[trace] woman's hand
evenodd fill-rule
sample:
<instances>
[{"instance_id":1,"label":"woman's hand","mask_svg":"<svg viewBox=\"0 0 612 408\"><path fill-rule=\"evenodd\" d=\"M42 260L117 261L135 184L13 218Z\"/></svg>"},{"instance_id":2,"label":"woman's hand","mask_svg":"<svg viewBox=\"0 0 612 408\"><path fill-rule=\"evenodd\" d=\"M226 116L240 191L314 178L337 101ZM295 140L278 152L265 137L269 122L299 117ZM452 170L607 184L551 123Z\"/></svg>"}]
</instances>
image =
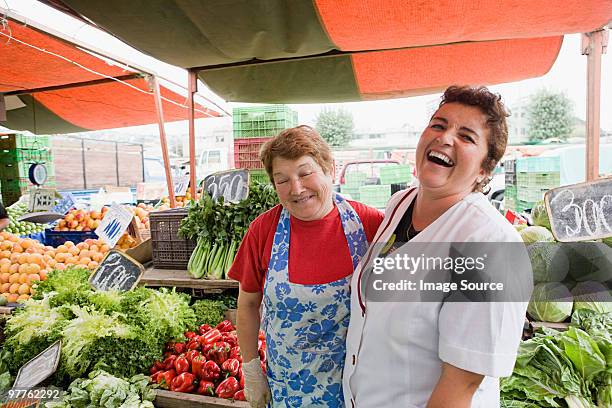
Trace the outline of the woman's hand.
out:
<instances>
[{"instance_id":1,"label":"woman's hand","mask_svg":"<svg viewBox=\"0 0 612 408\"><path fill-rule=\"evenodd\" d=\"M427 405L427 408L444 408L448 407L461 408L470 408L473 396L484 377L483 375L463 370L447 363L443 363L442 373L435 388L434 389Z\"/></svg>"},{"instance_id":2,"label":"woman's hand","mask_svg":"<svg viewBox=\"0 0 612 408\"><path fill-rule=\"evenodd\" d=\"M259 357L257 357L243 364L242 368L244 377L244 392L246 400L249 402L252 408L265 408L270 400L271 399L271 395L266 375L263 372Z\"/></svg>"},{"instance_id":3,"label":"woman's hand","mask_svg":"<svg viewBox=\"0 0 612 408\"><path fill-rule=\"evenodd\" d=\"M260 313L260 309L262 298L262 293L258 292L254 293L246 292L240 289L238 300L237 323L237 329L238 339L243 360L245 362L242 367L245 386L244 391L245 397L250 404L252 408L265 408L271 397L270 391L266 375L263 373L260 361L258 349L258 338L261 318Z\"/></svg>"}]
</instances>

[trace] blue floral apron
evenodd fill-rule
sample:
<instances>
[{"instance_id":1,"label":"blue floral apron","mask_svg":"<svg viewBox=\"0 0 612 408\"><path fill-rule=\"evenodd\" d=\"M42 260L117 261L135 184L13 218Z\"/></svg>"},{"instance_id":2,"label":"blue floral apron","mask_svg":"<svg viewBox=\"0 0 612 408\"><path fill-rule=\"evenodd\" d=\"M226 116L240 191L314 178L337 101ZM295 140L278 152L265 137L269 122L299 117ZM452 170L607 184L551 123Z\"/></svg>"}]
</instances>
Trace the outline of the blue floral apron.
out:
<instances>
[{"instance_id":1,"label":"blue floral apron","mask_svg":"<svg viewBox=\"0 0 612 408\"><path fill-rule=\"evenodd\" d=\"M327 284L302 285L289 282L288 271L290 232L290 215L283 209L277 226L264 289L262 326L266 334L267 350L267 374L272 396L271 407L299 407L312 406L343 407L342 376L346 349L345 342L350 316L350 276ZM366 236L358 214L342 196L334 194L335 200L349 248L354 270L367 249Z\"/></svg>"}]
</instances>

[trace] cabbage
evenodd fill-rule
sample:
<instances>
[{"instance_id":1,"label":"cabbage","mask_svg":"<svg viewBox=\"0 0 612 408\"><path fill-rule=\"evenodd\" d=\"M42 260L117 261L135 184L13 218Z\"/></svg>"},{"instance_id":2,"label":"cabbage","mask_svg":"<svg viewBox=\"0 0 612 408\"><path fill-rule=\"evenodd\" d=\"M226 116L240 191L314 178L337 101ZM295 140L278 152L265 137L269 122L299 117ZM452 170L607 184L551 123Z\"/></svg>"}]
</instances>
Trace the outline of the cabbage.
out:
<instances>
[{"instance_id":1,"label":"cabbage","mask_svg":"<svg viewBox=\"0 0 612 408\"><path fill-rule=\"evenodd\" d=\"M527 225L525 224L515 224L514 227L515 228L517 232L521 232L523 229L527 228Z\"/></svg>"},{"instance_id":2,"label":"cabbage","mask_svg":"<svg viewBox=\"0 0 612 408\"><path fill-rule=\"evenodd\" d=\"M570 274L575 281L580 282L589 281L606 282L612 280L612 249L603 243L595 242L577 242L565 244L565 248L568 254L568 258L570 261Z\"/></svg>"},{"instance_id":3,"label":"cabbage","mask_svg":"<svg viewBox=\"0 0 612 408\"><path fill-rule=\"evenodd\" d=\"M531 214L534 225L544 227L550 230L551 226L550 222L544 201L538 201L532 209Z\"/></svg>"},{"instance_id":4,"label":"cabbage","mask_svg":"<svg viewBox=\"0 0 612 408\"><path fill-rule=\"evenodd\" d=\"M574 309L589 309L599 313L612 313L612 295L606 286L596 281L579 282L572 290L571 292L574 297Z\"/></svg>"},{"instance_id":5,"label":"cabbage","mask_svg":"<svg viewBox=\"0 0 612 408\"><path fill-rule=\"evenodd\" d=\"M548 282L561 282L567 276L569 269L569 261L562 245L554 242L537 242L527 246L527 250L531 262L535 283Z\"/></svg>"},{"instance_id":6,"label":"cabbage","mask_svg":"<svg viewBox=\"0 0 612 408\"><path fill-rule=\"evenodd\" d=\"M563 285L557 282L551 282L547 283L541 283L535 286L533 292L532 297L527 310L530 316L537 321L552 322L562 322L571 315L573 304L572 296L569 290Z\"/></svg>"},{"instance_id":7,"label":"cabbage","mask_svg":"<svg viewBox=\"0 0 612 408\"><path fill-rule=\"evenodd\" d=\"M602 241L604 243L610 247L612 247L612 237L607 237L609 238L603 238Z\"/></svg>"},{"instance_id":8,"label":"cabbage","mask_svg":"<svg viewBox=\"0 0 612 408\"><path fill-rule=\"evenodd\" d=\"M530 244L536 242L541 242L545 241L550 242L554 241L554 238L552 234L547 228L539 226L529 226L520 231L520 234L523 240L526 244Z\"/></svg>"}]
</instances>

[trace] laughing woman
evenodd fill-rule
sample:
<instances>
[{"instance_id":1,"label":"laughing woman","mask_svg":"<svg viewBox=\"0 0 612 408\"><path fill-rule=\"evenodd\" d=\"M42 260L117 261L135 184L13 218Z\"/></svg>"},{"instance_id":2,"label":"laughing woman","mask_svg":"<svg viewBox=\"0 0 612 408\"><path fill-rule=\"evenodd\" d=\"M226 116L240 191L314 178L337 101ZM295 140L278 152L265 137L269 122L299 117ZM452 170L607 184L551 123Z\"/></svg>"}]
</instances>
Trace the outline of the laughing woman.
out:
<instances>
[{"instance_id":1,"label":"laughing woman","mask_svg":"<svg viewBox=\"0 0 612 408\"><path fill-rule=\"evenodd\" d=\"M521 337L527 302L445 303L441 302L375 302L363 297L362 290L368 281L368 269L360 265L353 276L352 285L351 321L347 337L347 356L343 380L347 407L371 408L390 407L419 408L499 408L499 377L511 375ZM382 257L395 251L406 251L424 243L449 242L504 243L502 253L516 242L522 249L521 238L509 222L488 202L482 191L496 164L504 154L507 141L506 111L499 97L485 88L449 87L444 94L438 110L432 116L417 145L416 160L418 188L398 192L391 198L375 242L390 243L373 257ZM374 249L380 250L381 246L372 245L364 258L367 265ZM531 284L529 275L525 280L527 289Z\"/></svg>"},{"instance_id":2,"label":"laughing woman","mask_svg":"<svg viewBox=\"0 0 612 408\"><path fill-rule=\"evenodd\" d=\"M260 156L279 198L280 204L255 219L244 238L228 276L240 282L237 321L239 341L244 362L245 395L252 407L265 407L270 398L272 407L299 407L312 406L343 407L342 374L345 356L345 342L350 310L349 279L382 220L382 212L334 194L332 187L333 163L330 148L315 130L307 126L299 126L282 132L263 146ZM260 322L267 341L267 376L261 371L257 345ZM261 304L264 312L260 315Z\"/></svg>"}]
</instances>

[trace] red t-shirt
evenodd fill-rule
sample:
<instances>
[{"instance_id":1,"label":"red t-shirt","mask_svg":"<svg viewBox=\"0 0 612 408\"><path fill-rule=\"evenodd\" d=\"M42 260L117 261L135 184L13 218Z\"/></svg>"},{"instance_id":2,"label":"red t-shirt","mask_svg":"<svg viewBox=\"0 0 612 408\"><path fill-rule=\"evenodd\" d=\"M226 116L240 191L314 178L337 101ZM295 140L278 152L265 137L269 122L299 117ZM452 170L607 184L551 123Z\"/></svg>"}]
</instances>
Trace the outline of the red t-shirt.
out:
<instances>
[{"instance_id":1,"label":"red t-shirt","mask_svg":"<svg viewBox=\"0 0 612 408\"><path fill-rule=\"evenodd\" d=\"M302 221L294 217L290 217L289 281L293 283L304 284L321 284L336 281L353 273L353 267L348 246L337 208L335 205L333 210L322 219L313 221ZM233 264L228 274L230 278L237 280L241 283L241 289L247 292L262 292L269 263L275 233L282 209L279 204L254 220L243 239ZM372 241L385 214L373 208L354 201L347 200L358 215L363 225L368 243Z\"/></svg>"}]
</instances>

